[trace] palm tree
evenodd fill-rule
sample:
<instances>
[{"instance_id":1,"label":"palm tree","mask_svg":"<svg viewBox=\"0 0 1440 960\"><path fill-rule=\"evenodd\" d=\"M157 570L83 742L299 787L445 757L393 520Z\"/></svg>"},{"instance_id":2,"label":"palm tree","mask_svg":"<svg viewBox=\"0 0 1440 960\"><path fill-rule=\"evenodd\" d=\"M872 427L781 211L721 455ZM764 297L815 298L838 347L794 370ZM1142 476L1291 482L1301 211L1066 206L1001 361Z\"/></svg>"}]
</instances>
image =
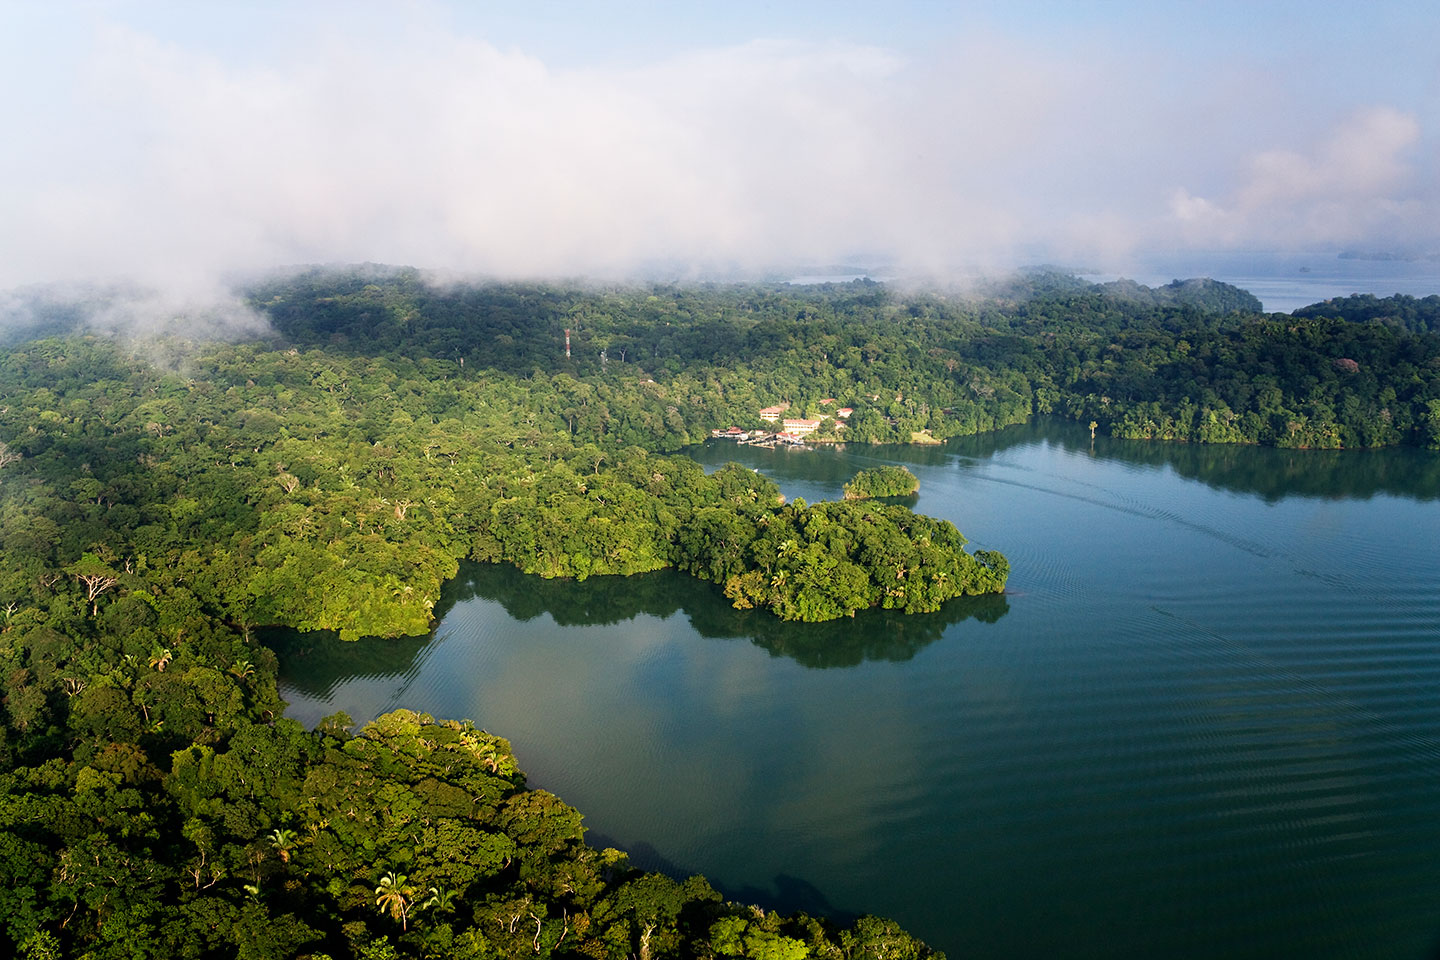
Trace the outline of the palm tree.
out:
<instances>
[{"instance_id":1,"label":"palm tree","mask_svg":"<svg viewBox=\"0 0 1440 960\"><path fill-rule=\"evenodd\" d=\"M402 931L407 929L408 913L415 891L408 883L408 876L391 871L384 876L375 890L377 907L380 913L389 912L392 918L402 922Z\"/></svg>"},{"instance_id":2,"label":"palm tree","mask_svg":"<svg viewBox=\"0 0 1440 960\"><path fill-rule=\"evenodd\" d=\"M451 913L455 911L454 901L456 897L456 892L443 887L432 887L428 890L431 896L420 905L420 909L430 909L440 913Z\"/></svg>"},{"instance_id":3,"label":"palm tree","mask_svg":"<svg viewBox=\"0 0 1440 960\"><path fill-rule=\"evenodd\" d=\"M243 679L253 676L255 670L253 665L247 660L239 660L228 669L228 672L238 678Z\"/></svg>"},{"instance_id":4,"label":"palm tree","mask_svg":"<svg viewBox=\"0 0 1440 960\"><path fill-rule=\"evenodd\" d=\"M173 652L168 648L162 648L150 658L149 663L150 666L160 672L164 672L165 669L173 659Z\"/></svg>"},{"instance_id":5,"label":"palm tree","mask_svg":"<svg viewBox=\"0 0 1440 960\"><path fill-rule=\"evenodd\" d=\"M298 845L298 836L293 830L282 828L273 831L269 839L271 844L278 852L283 862L289 863L291 851Z\"/></svg>"}]
</instances>

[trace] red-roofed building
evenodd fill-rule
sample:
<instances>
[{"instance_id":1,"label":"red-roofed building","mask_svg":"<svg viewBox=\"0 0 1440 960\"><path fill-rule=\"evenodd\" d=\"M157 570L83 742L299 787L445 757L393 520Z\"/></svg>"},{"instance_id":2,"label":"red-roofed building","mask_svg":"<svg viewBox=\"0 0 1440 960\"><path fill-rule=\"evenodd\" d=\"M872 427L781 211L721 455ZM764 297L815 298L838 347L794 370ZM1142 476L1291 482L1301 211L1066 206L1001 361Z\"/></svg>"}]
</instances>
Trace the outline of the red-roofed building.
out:
<instances>
[{"instance_id":1,"label":"red-roofed building","mask_svg":"<svg viewBox=\"0 0 1440 960\"><path fill-rule=\"evenodd\" d=\"M821 420L793 419L786 418L783 422L783 427L787 432L802 436L812 433L820 426Z\"/></svg>"}]
</instances>

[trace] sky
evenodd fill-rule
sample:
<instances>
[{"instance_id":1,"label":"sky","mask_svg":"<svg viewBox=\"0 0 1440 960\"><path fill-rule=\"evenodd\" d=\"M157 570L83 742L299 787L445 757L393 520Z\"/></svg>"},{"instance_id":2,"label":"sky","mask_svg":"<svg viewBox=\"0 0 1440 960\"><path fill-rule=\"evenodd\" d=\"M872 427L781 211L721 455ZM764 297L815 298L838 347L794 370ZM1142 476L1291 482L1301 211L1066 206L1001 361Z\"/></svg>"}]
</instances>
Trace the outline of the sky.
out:
<instances>
[{"instance_id":1,"label":"sky","mask_svg":"<svg viewBox=\"0 0 1440 960\"><path fill-rule=\"evenodd\" d=\"M1163 251L1440 251L1440 15L1428 3L1162 2L658 2L185 2L0 0L0 286L128 277L152 284L203 286L231 273L299 263L382 262L487 276L700 276L851 264L931 277L1050 261L1119 273Z\"/></svg>"}]
</instances>

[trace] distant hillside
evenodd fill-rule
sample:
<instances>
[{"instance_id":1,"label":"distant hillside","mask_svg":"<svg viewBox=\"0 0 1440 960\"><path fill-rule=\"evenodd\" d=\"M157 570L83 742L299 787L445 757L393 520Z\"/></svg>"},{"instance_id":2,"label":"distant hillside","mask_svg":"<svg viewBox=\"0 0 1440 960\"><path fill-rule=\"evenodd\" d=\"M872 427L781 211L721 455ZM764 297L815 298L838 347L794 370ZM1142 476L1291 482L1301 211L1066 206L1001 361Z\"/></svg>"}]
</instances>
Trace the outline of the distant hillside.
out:
<instances>
[{"instance_id":1,"label":"distant hillside","mask_svg":"<svg viewBox=\"0 0 1440 960\"><path fill-rule=\"evenodd\" d=\"M1263 305L1260 300L1247 291L1229 284L1207 278L1193 278L1182 280L1177 279L1163 286L1152 288L1124 279L1099 285L1099 291L1113 299L1159 306L1183 306L1214 313L1263 313Z\"/></svg>"},{"instance_id":2,"label":"distant hillside","mask_svg":"<svg viewBox=\"0 0 1440 960\"><path fill-rule=\"evenodd\" d=\"M1097 285L1060 268L1038 267L1021 271L1009 278L986 286L985 293L1003 299L1021 301L1044 298L1098 295L1111 302L1154 307L1186 307L1214 314L1263 313L1263 303L1249 292L1229 284L1207 278L1178 279L1154 289L1127 278Z\"/></svg>"},{"instance_id":3,"label":"distant hillside","mask_svg":"<svg viewBox=\"0 0 1440 960\"><path fill-rule=\"evenodd\" d=\"M1331 299L1295 310L1292 315L1303 318L1336 318L1358 323L1375 322L1416 333L1440 332L1440 296L1432 295L1422 298L1399 294L1381 299L1371 294L1354 294L1347 297Z\"/></svg>"}]
</instances>

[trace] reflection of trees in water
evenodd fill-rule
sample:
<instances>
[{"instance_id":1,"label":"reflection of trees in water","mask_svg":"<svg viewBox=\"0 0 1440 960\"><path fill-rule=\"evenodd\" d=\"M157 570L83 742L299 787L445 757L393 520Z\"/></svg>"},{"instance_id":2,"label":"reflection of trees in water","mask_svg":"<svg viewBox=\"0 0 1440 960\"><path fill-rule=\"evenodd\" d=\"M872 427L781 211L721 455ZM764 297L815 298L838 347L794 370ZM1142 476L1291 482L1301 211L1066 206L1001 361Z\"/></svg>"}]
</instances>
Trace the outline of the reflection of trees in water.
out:
<instances>
[{"instance_id":1,"label":"reflection of trees in water","mask_svg":"<svg viewBox=\"0 0 1440 960\"><path fill-rule=\"evenodd\" d=\"M725 441L713 442L695 454L708 469L719 465L738 449L749 451L737 457L783 485L792 479L834 484L837 499L842 485L858 470L882 462L925 467L953 465L956 459L985 460L1007 449L1040 442L1118 462L1173 469L1177 475L1225 491L1257 496L1271 503L1290 496L1362 499L1384 494L1419 500L1440 499L1440 453L1413 447L1395 447L1367 450L1298 450L1235 444L1211 444L1117 439L1099 435L1092 443L1087 425L1057 418L1041 418L993 433L951 439L941 446L851 444L832 449L771 451L737 448Z\"/></svg>"},{"instance_id":2,"label":"reflection of trees in water","mask_svg":"<svg viewBox=\"0 0 1440 960\"><path fill-rule=\"evenodd\" d=\"M852 666L867 660L907 661L920 649L938 639L950 625L972 618L992 624L1008 611L1008 602L1002 594L952 600L934 614L908 615L892 611L874 610L822 623L785 622L764 611L734 609L718 587L670 570L626 577L591 577L584 581L546 580L504 565L466 563L446 589L436 613L442 618L454 604L476 597L499 602L509 615L524 622L546 612L561 626L616 624L644 614L663 619L682 611L699 634L708 638L747 638L776 656L787 656L808 667Z\"/></svg>"},{"instance_id":3,"label":"reflection of trees in water","mask_svg":"<svg viewBox=\"0 0 1440 960\"><path fill-rule=\"evenodd\" d=\"M711 884L727 901L758 905L765 909L786 913L803 912L815 917L824 917L841 926L851 926L860 916L836 907L819 887L804 878L782 873L773 877L769 886L730 886L711 879ZM632 866L645 870L659 872L679 881L697 874L699 870L678 863L660 853L653 845L642 840L623 841L587 828L585 841L594 849L613 847L625 850Z\"/></svg>"},{"instance_id":4,"label":"reflection of trees in water","mask_svg":"<svg viewBox=\"0 0 1440 960\"><path fill-rule=\"evenodd\" d=\"M1215 489L1256 496L1271 502L1294 496L1336 499L1365 499L1382 494L1421 500L1440 499L1440 454L1410 446L1362 450L1297 450L1230 444L1209 444L1115 439L1099 436L1092 445L1096 455L1104 459L1155 467L1169 467L1183 478L1197 480ZM1047 419L984 436L950 440L945 447L950 453L983 459L1009 447L1044 441L1073 452L1088 453L1093 449L1086 425L1061 420Z\"/></svg>"},{"instance_id":5,"label":"reflection of trees in water","mask_svg":"<svg viewBox=\"0 0 1440 960\"><path fill-rule=\"evenodd\" d=\"M735 611L718 587L671 570L625 577L593 577L583 581L547 580L507 565L462 562L458 575L446 585L434 614L441 623L457 604L477 598L501 603L507 614L522 623L548 613L559 627L619 624L645 614L662 620L682 611L702 638L745 638L772 653L813 668L856 666L866 660L905 661L939 638L949 626L971 618L992 624L1009 611L1004 595L956 598L932 614L909 615L876 609L848 618L820 623L784 622L765 611ZM280 655L280 681L314 698L328 699L337 683L356 677L406 674L434 636L392 639L366 638L356 642L341 641L336 633L278 629L267 631L262 639Z\"/></svg>"},{"instance_id":6,"label":"reflection of trees in water","mask_svg":"<svg viewBox=\"0 0 1440 960\"><path fill-rule=\"evenodd\" d=\"M280 665L279 680L315 699L329 699L336 684L355 677L393 677L410 671L419 654L431 642L432 636L393 638L365 638L358 641L341 641L337 633L329 631L305 632L282 628L261 631L260 639L277 653Z\"/></svg>"},{"instance_id":7,"label":"reflection of trees in water","mask_svg":"<svg viewBox=\"0 0 1440 960\"><path fill-rule=\"evenodd\" d=\"M664 619L678 610L686 585L693 584L692 590L709 586L689 577L669 572L625 576L595 576L579 582L569 578L549 579L527 574L508 564L462 562L456 577L445 585L435 611L436 620L443 620L455 604L477 598L500 602L511 617L523 623L548 613L559 626L603 625L619 623L644 613ZM656 577L672 581L665 590L655 588Z\"/></svg>"},{"instance_id":8,"label":"reflection of trees in water","mask_svg":"<svg viewBox=\"0 0 1440 960\"><path fill-rule=\"evenodd\" d=\"M441 623L457 604L477 598L501 603L507 614L522 623L548 613L559 627L619 624L645 614L662 620L682 611L702 638L746 638L777 656L790 657L806 667L850 667L867 660L904 661L940 637L948 626L970 618L992 624L1009 611L1004 595L956 598L932 614L907 615L892 611L874 610L824 623L783 622L768 612L735 610L718 587L671 570L637 575L591 577L584 581L542 579L508 565L462 562L458 575L445 586L434 614ZM408 673L433 636L393 639L365 638L355 642L341 641L336 633L276 629L263 632L263 640L280 656L280 681L312 698L328 700L337 684L355 677L399 676Z\"/></svg>"},{"instance_id":9,"label":"reflection of trees in water","mask_svg":"<svg viewBox=\"0 0 1440 960\"><path fill-rule=\"evenodd\" d=\"M1114 442L1122 448L1116 452L1106 447L1102 453L1132 462L1171 466L1180 476L1223 490L1255 495L1271 502L1295 496L1337 499L1368 499L1379 494L1422 500L1440 498L1440 455L1413 447L1345 451L1303 450L1170 443ZM1165 448L1152 452L1148 447Z\"/></svg>"}]
</instances>

